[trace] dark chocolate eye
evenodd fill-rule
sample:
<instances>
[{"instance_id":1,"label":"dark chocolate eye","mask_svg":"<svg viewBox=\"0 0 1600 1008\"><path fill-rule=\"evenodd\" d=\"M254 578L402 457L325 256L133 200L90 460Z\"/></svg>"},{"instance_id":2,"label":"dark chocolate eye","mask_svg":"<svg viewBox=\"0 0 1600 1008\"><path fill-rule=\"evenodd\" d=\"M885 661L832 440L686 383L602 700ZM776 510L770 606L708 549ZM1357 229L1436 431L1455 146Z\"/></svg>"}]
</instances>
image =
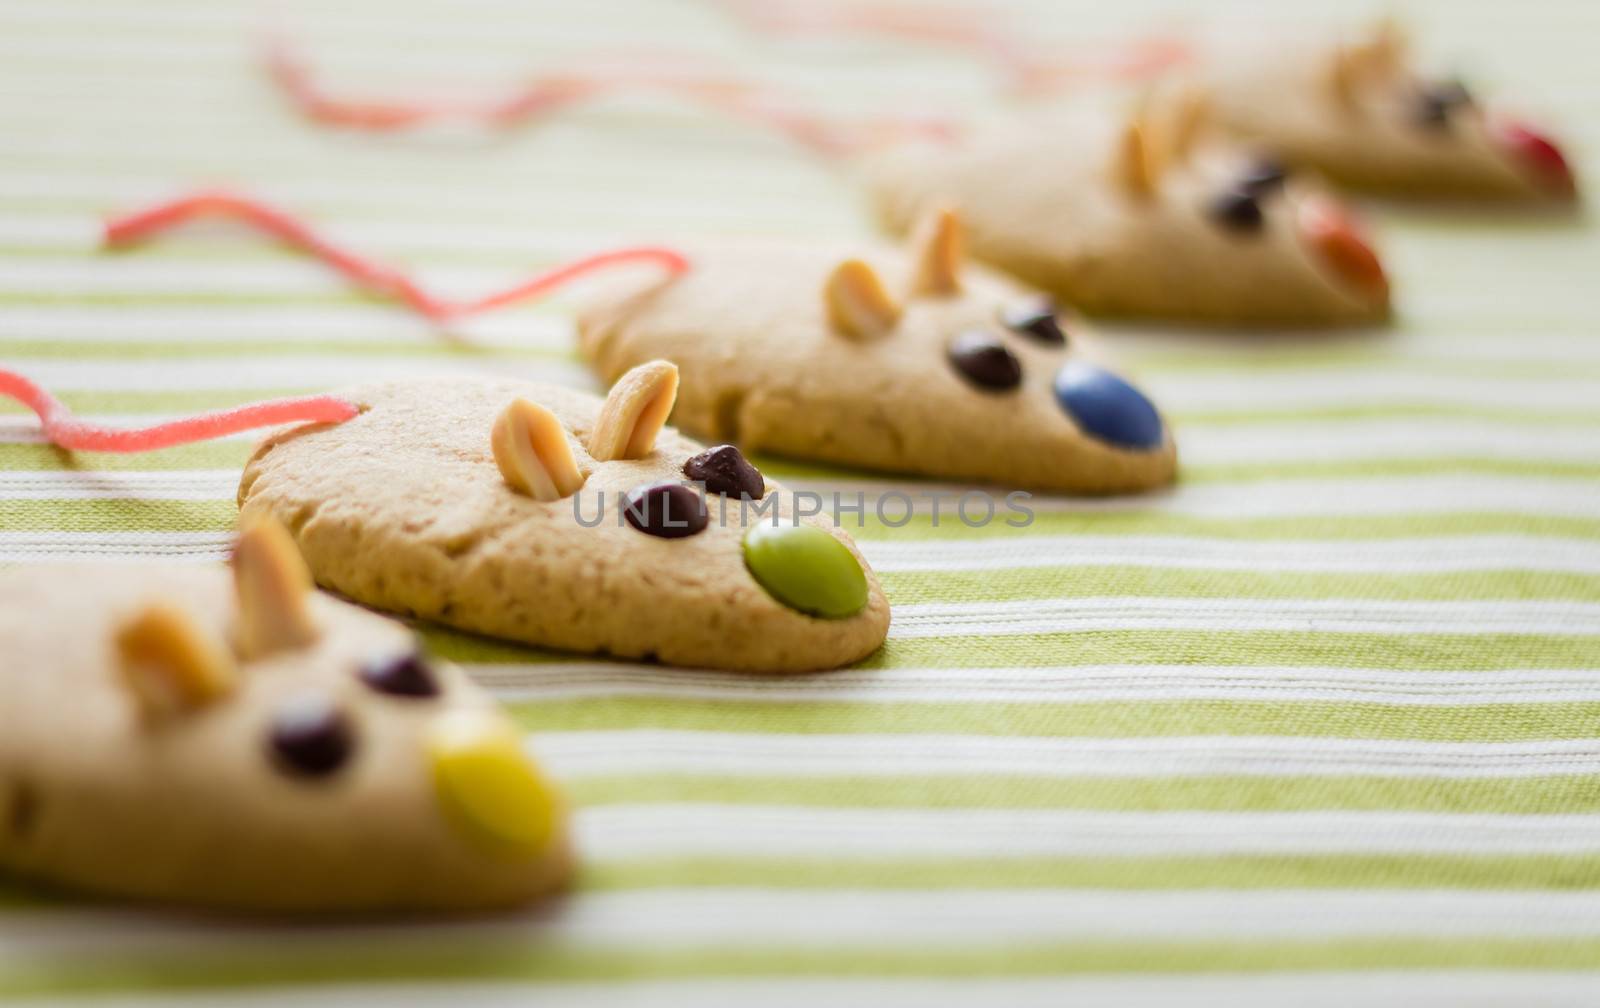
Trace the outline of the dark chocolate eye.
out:
<instances>
[{"instance_id":1,"label":"dark chocolate eye","mask_svg":"<svg viewBox=\"0 0 1600 1008\"><path fill-rule=\"evenodd\" d=\"M386 655L370 660L361 667L358 674L362 681L378 692L395 696L422 698L436 696L440 691L434 672L419 649L405 653Z\"/></svg>"},{"instance_id":2,"label":"dark chocolate eye","mask_svg":"<svg viewBox=\"0 0 1600 1008\"><path fill-rule=\"evenodd\" d=\"M684 473L691 480L704 483L706 492L741 499L760 500L766 491L764 479L758 469L746 460L737 447L725 444L713 447L687 460L684 465Z\"/></svg>"},{"instance_id":3,"label":"dark chocolate eye","mask_svg":"<svg viewBox=\"0 0 1600 1008\"><path fill-rule=\"evenodd\" d=\"M293 696L281 704L275 713L270 727L269 744L278 765L294 774L317 777L325 776L339 769L348 759L354 745L353 731L347 718L331 698L319 692L308 692Z\"/></svg>"},{"instance_id":4,"label":"dark chocolate eye","mask_svg":"<svg viewBox=\"0 0 1600 1008\"><path fill-rule=\"evenodd\" d=\"M1059 323L1054 302L1048 298L1030 298L1007 306L1000 311L1000 320L1010 330L1027 335L1043 343L1057 346L1066 344L1066 336Z\"/></svg>"},{"instance_id":5,"label":"dark chocolate eye","mask_svg":"<svg viewBox=\"0 0 1600 1008\"><path fill-rule=\"evenodd\" d=\"M1207 207L1210 218L1228 230L1243 234L1259 232L1263 227L1265 219L1259 200L1254 193L1238 188L1227 190L1213 198Z\"/></svg>"},{"instance_id":6,"label":"dark chocolate eye","mask_svg":"<svg viewBox=\"0 0 1600 1008\"><path fill-rule=\"evenodd\" d=\"M1239 176L1237 185L1239 190L1259 197L1282 186L1287 178L1288 172L1286 167L1277 159L1269 157L1259 157Z\"/></svg>"},{"instance_id":7,"label":"dark chocolate eye","mask_svg":"<svg viewBox=\"0 0 1600 1008\"><path fill-rule=\"evenodd\" d=\"M1470 105L1473 99L1470 93L1459 80L1446 80L1423 84L1418 90L1414 108L1414 117L1417 124L1426 129L1441 129L1448 128L1453 110Z\"/></svg>"},{"instance_id":8,"label":"dark chocolate eye","mask_svg":"<svg viewBox=\"0 0 1600 1008\"><path fill-rule=\"evenodd\" d=\"M625 495L623 502L623 513L629 524L637 530L649 535L668 539L688 537L703 531L710 520L704 497L694 488L680 483L664 482L634 488Z\"/></svg>"},{"instance_id":9,"label":"dark chocolate eye","mask_svg":"<svg viewBox=\"0 0 1600 1008\"><path fill-rule=\"evenodd\" d=\"M1022 373L1020 361L999 339L984 331L972 331L957 336L949 345L947 356L953 367L973 385L987 391L1004 391L1015 387L1021 383Z\"/></svg>"}]
</instances>

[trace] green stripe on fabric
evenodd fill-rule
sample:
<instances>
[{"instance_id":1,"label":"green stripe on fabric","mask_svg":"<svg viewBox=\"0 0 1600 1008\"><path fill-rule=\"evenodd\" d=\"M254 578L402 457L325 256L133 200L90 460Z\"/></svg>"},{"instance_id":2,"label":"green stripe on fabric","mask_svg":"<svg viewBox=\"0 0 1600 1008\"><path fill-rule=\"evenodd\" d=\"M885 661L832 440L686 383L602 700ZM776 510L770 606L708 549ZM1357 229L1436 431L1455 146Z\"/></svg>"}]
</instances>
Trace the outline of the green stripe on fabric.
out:
<instances>
[{"instance_id":1,"label":"green stripe on fabric","mask_svg":"<svg viewBox=\"0 0 1600 1008\"><path fill-rule=\"evenodd\" d=\"M346 981L503 980L635 980L702 977L930 977L1045 976L1122 972L1189 973L1378 969L1586 969L1600 967L1600 939L1560 937L1529 939L1490 937L1428 938L1385 936L1307 941L1088 941L1071 943L945 946L927 949L813 945L778 948L669 948L638 946L602 950L487 939L471 943L421 936L399 946L368 948L330 941L322 947L281 947L253 952L209 951L204 957L175 951L137 955L98 952L93 958L42 956L0 968L0 995L23 996L273 987Z\"/></svg>"},{"instance_id":2,"label":"green stripe on fabric","mask_svg":"<svg viewBox=\"0 0 1600 1008\"><path fill-rule=\"evenodd\" d=\"M1303 775L1251 775L1146 777L1102 776L1044 777L989 773L966 775L891 775L680 774L643 772L624 775L571 777L562 783L579 805L678 803L776 804L834 808L1073 809L1116 811L1315 811L1319 810L1461 812L1513 814L1600 813L1600 775L1482 778ZM1600 872L1592 881L1600 887Z\"/></svg>"},{"instance_id":3,"label":"green stripe on fabric","mask_svg":"<svg viewBox=\"0 0 1600 1008\"><path fill-rule=\"evenodd\" d=\"M519 700L509 705L521 726L529 732L640 729L737 732L909 734L934 733L1011 736L1120 738L1207 735L1264 735L1463 742L1494 740L1503 742L1592 738L1600 721L1600 702L1532 703L1432 706L1326 701L1183 700L1076 702L911 702L888 704L829 701L783 702L651 697L608 696Z\"/></svg>"},{"instance_id":4,"label":"green stripe on fabric","mask_svg":"<svg viewBox=\"0 0 1600 1008\"><path fill-rule=\"evenodd\" d=\"M1545 637L1533 635L1302 633L1284 631L1162 630L1117 631L1104 630L1039 634L893 639L854 668L1005 666L1055 668L1109 664L1201 664L1368 668L1425 671L1600 668L1600 637ZM443 658L470 663L501 663L560 660L562 655L423 626L424 636ZM655 701L639 700L646 709Z\"/></svg>"},{"instance_id":5,"label":"green stripe on fabric","mask_svg":"<svg viewBox=\"0 0 1600 1008\"><path fill-rule=\"evenodd\" d=\"M1487 534L1523 534L1600 540L1600 519L1512 512L1444 512L1391 515L1322 515L1256 518L1199 517L1155 511L1123 512L1037 512L1031 525L1025 531L1007 527L1002 520L976 529L946 517L937 528L925 513L903 527L893 528L877 524L872 515L863 527L850 520L843 527L857 538L935 541L943 539L1013 538L1023 542L1030 534L1182 535L1251 540L1312 539L1322 540L1395 538ZM900 504L894 501L891 516L900 515Z\"/></svg>"},{"instance_id":6,"label":"green stripe on fabric","mask_svg":"<svg viewBox=\"0 0 1600 1008\"><path fill-rule=\"evenodd\" d=\"M894 603L1006 601L1032 599L1115 596L1206 598L1349 598L1409 600L1458 600L1495 599L1600 601L1600 576L1511 570L1474 570L1433 573L1382 573L1258 572L1129 565L1109 566L1050 566L976 570L878 571L886 592Z\"/></svg>"},{"instance_id":7,"label":"green stripe on fabric","mask_svg":"<svg viewBox=\"0 0 1600 1008\"><path fill-rule=\"evenodd\" d=\"M1539 408L1536 404L1523 408L1441 403L1386 403L1378 405L1286 407L1277 409L1199 409L1168 411L1168 416L1181 433L1183 425L1189 423L1244 425L1296 422L1415 418L1450 418L1487 420L1522 424L1583 425L1600 424L1600 410Z\"/></svg>"},{"instance_id":8,"label":"green stripe on fabric","mask_svg":"<svg viewBox=\"0 0 1600 1008\"><path fill-rule=\"evenodd\" d=\"M1356 889L1365 888L1590 890L1600 885L1600 856L1325 855L1274 855L1267 856L950 859L897 858L887 859L760 857L673 858L587 865L580 870L581 889L617 891L678 886L796 888L926 889L1076 887L1103 889L1152 890L1203 888L1253 890L1283 888Z\"/></svg>"},{"instance_id":9,"label":"green stripe on fabric","mask_svg":"<svg viewBox=\"0 0 1600 1008\"><path fill-rule=\"evenodd\" d=\"M254 449L255 441L247 438L184 445L141 454L125 454L90 452L71 452L48 444L8 443L0 444L0 470L17 472L22 471L147 472L242 468ZM49 502L64 507L70 507L71 501ZM235 405L246 400L236 400Z\"/></svg>"},{"instance_id":10,"label":"green stripe on fabric","mask_svg":"<svg viewBox=\"0 0 1600 1008\"><path fill-rule=\"evenodd\" d=\"M1324 460L1289 462L1184 465L1181 478L1184 482L1197 484L1275 479L1316 478L1320 479L1431 475L1453 473L1547 477L1600 480L1600 462L1592 463L1532 458L1523 459L1457 457L1417 457L1411 458Z\"/></svg>"},{"instance_id":11,"label":"green stripe on fabric","mask_svg":"<svg viewBox=\"0 0 1600 1008\"><path fill-rule=\"evenodd\" d=\"M1263 664L1423 670L1530 668L1600 668L1600 637L1554 637L1501 634L1489 635L1330 633L1279 631L1231 631L1219 630L1101 630L983 637L951 636L892 640L858 667L986 667L998 665L1029 667L1061 667L1096 664Z\"/></svg>"},{"instance_id":12,"label":"green stripe on fabric","mask_svg":"<svg viewBox=\"0 0 1600 1008\"><path fill-rule=\"evenodd\" d=\"M234 529L237 517L237 507L231 499L214 501L109 499L58 501L44 500L0 501L0 529L7 531L56 532L155 531L191 532L219 532Z\"/></svg>"}]
</instances>

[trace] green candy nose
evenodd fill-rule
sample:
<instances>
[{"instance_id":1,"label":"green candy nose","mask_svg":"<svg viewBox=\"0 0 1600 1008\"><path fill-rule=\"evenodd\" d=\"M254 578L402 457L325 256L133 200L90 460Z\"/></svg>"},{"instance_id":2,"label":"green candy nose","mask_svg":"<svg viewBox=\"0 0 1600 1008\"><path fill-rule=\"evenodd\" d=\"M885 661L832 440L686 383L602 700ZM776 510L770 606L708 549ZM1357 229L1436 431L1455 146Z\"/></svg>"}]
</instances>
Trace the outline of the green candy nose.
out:
<instances>
[{"instance_id":1,"label":"green candy nose","mask_svg":"<svg viewBox=\"0 0 1600 1008\"><path fill-rule=\"evenodd\" d=\"M767 592L783 604L807 614L828 618L843 618L855 615L866 606L868 595L867 579L860 564L848 548L823 529L810 525L775 525L759 523L746 533L743 543L744 559L751 573Z\"/></svg>"}]
</instances>

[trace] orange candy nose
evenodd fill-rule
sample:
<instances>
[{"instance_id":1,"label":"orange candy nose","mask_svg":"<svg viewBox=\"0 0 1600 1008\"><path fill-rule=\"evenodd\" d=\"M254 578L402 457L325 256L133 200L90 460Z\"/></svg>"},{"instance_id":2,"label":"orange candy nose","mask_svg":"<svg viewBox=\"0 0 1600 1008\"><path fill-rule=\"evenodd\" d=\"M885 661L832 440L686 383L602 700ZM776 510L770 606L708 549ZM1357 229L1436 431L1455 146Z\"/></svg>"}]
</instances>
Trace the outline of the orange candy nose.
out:
<instances>
[{"instance_id":1,"label":"orange candy nose","mask_svg":"<svg viewBox=\"0 0 1600 1008\"><path fill-rule=\"evenodd\" d=\"M1359 224L1343 206L1334 200L1324 198L1310 200L1303 204L1299 217L1300 230L1305 241L1339 277L1362 291L1375 301L1386 301L1388 297L1388 281L1380 259L1365 238Z\"/></svg>"},{"instance_id":2,"label":"orange candy nose","mask_svg":"<svg viewBox=\"0 0 1600 1008\"><path fill-rule=\"evenodd\" d=\"M1500 120L1491 126L1493 138L1510 156L1529 170L1554 194L1567 198L1576 196L1576 183L1569 164L1559 146L1546 135L1517 120Z\"/></svg>"}]
</instances>

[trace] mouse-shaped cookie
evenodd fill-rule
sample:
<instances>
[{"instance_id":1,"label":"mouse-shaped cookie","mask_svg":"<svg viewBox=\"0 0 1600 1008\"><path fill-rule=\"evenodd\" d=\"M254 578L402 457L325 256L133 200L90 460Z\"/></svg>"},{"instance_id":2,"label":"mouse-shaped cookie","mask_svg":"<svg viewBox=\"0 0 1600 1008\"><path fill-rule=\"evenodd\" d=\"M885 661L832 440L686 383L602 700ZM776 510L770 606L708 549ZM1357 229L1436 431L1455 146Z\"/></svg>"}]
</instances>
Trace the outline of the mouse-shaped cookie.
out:
<instances>
[{"instance_id":1,"label":"mouse-shaped cookie","mask_svg":"<svg viewBox=\"0 0 1600 1008\"><path fill-rule=\"evenodd\" d=\"M359 412L340 424L297 428L264 441L246 466L238 493L244 519L271 514L288 526L318 583L365 604L517 642L689 666L768 672L826 669L864 658L885 640L890 612L881 588L847 535L797 511L795 496L770 483L731 446L706 449L663 426L678 389L678 371L667 362L653 360L622 376L605 400L560 387L472 378L402 381L347 390L339 395Z\"/></svg>"},{"instance_id":2,"label":"mouse-shaped cookie","mask_svg":"<svg viewBox=\"0 0 1600 1008\"><path fill-rule=\"evenodd\" d=\"M1392 196L1475 200L1572 202L1578 196L1574 176L1562 152L1547 135L1519 119L1482 104L1458 79L1424 77L1410 62L1408 44L1393 23L1385 21L1363 37L1341 41L1219 38L1202 44L1196 57L1176 70L1206 96L1221 131L1269 150L1289 166L1314 170L1339 185Z\"/></svg>"},{"instance_id":3,"label":"mouse-shaped cookie","mask_svg":"<svg viewBox=\"0 0 1600 1008\"><path fill-rule=\"evenodd\" d=\"M520 904L561 886L572 866L564 801L523 750L521 736L507 716L457 668L429 658L402 625L312 591L308 574L282 527L248 521L236 547L232 575L220 568L148 566L21 568L0 577L0 710L0 871L100 895L235 910L299 912L472 910Z\"/></svg>"},{"instance_id":4,"label":"mouse-shaped cookie","mask_svg":"<svg viewBox=\"0 0 1600 1008\"><path fill-rule=\"evenodd\" d=\"M1096 361L1080 326L1065 323L1041 296L963 260L961 223L953 211L931 214L909 251L877 248L859 258L858 250L776 248L708 250L694 255L694 270L642 288L614 288L579 314L581 352L606 379L657 356L673 359L683 376L674 422L705 438L737 442L747 450L902 473L987 482L1018 489L1095 493L1138 491L1164 485L1175 476L1175 449L1168 429L1147 397Z\"/></svg>"},{"instance_id":5,"label":"mouse-shaped cookie","mask_svg":"<svg viewBox=\"0 0 1600 1008\"><path fill-rule=\"evenodd\" d=\"M868 166L869 188L886 227L905 233L937 206L955 206L965 219L973 255L1090 313L1208 323L1305 325L1365 324L1383 321L1389 313L1389 288L1379 258L1351 216L1336 200L1305 179L1288 178L1246 148L1222 141L1206 129L1205 104L1190 94L1149 96L1131 113L1112 102L1075 100L996 119L960 139L904 146L885 152Z\"/></svg>"}]
</instances>

